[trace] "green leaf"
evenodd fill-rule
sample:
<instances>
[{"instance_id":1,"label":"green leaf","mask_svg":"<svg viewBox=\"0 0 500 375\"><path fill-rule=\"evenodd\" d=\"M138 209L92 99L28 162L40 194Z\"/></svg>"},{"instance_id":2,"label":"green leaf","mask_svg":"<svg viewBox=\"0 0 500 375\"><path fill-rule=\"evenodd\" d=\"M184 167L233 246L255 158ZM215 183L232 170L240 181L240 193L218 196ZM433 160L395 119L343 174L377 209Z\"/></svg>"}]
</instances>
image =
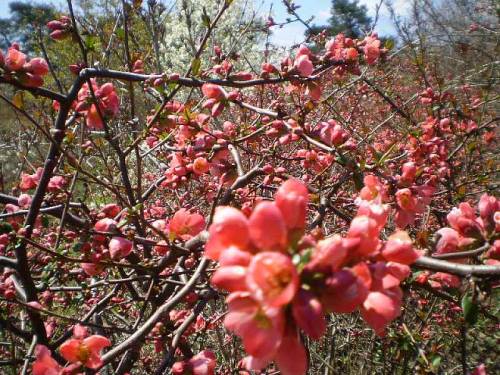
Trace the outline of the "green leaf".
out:
<instances>
[{"instance_id":1,"label":"green leaf","mask_svg":"<svg viewBox=\"0 0 500 375\"><path fill-rule=\"evenodd\" d=\"M193 60L191 66L193 75L197 76L199 74L201 66L201 60L198 58Z\"/></svg>"},{"instance_id":2,"label":"green leaf","mask_svg":"<svg viewBox=\"0 0 500 375\"><path fill-rule=\"evenodd\" d=\"M432 365L433 369L438 369L440 367L442 359L440 356L436 355L432 360Z\"/></svg>"},{"instance_id":3,"label":"green leaf","mask_svg":"<svg viewBox=\"0 0 500 375\"><path fill-rule=\"evenodd\" d=\"M46 216L42 216L41 219L42 226L45 228L48 228L50 223L48 217Z\"/></svg>"},{"instance_id":4,"label":"green leaf","mask_svg":"<svg viewBox=\"0 0 500 375\"><path fill-rule=\"evenodd\" d=\"M473 301L472 297L468 294L465 294L462 299L461 301L461 305L466 322L470 324L470 325L474 325L477 321L478 317L478 313L479 309L477 304Z\"/></svg>"},{"instance_id":5,"label":"green leaf","mask_svg":"<svg viewBox=\"0 0 500 375\"><path fill-rule=\"evenodd\" d=\"M381 156L377 163L379 166L383 166L385 162L389 157L397 145L397 142L396 142L391 145L391 146L384 155Z\"/></svg>"},{"instance_id":6,"label":"green leaf","mask_svg":"<svg viewBox=\"0 0 500 375\"><path fill-rule=\"evenodd\" d=\"M86 48L90 51L95 51L99 43L99 40L97 36L88 35L87 37L86 35L85 42Z\"/></svg>"},{"instance_id":7,"label":"green leaf","mask_svg":"<svg viewBox=\"0 0 500 375\"><path fill-rule=\"evenodd\" d=\"M207 28L210 27L211 22L210 17L209 17L205 8L206 7L203 7L202 20L202 22Z\"/></svg>"},{"instance_id":8,"label":"green leaf","mask_svg":"<svg viewBox=\"0 0 500 375\"><path fill-rule=\"evenodd\" d=\"M9 233L13 231L13 226L12 228L11 224L4 222L0 222L0 234L2 234Z\"/></svg>"},{"instance_id":9,"label":"green leaf","mask_svg":"<svg viewBox=\"0 0 500 375\"><path fill-rule=\"evenodd\" d=\"M384 44L384 47L389 50L392 50L394 48L395 44L394 40L392 39L387 39Z\"/></svg>"},{"instance_id":10,"label":"green leaf","mask_svg":"<svg viewBox=\"0 0 500 375\"><path fill-rule=\"evenodd\" d=\"M300 272L311 259L312 255L312 249L307 249L300 253L293 254L292 261L296 266L299 271Z\"/></svg>"},{"instance_id":11,"label":"green leaf","mask_svg":"<svg viewBox=\"0 0 500 375\"><path fill-rule=\"evenodd\" d=\"M125 38L125 30L122 28L118 28L115 32L116 36L121 40L124 40Z\"/></svg>"}]
</instances>

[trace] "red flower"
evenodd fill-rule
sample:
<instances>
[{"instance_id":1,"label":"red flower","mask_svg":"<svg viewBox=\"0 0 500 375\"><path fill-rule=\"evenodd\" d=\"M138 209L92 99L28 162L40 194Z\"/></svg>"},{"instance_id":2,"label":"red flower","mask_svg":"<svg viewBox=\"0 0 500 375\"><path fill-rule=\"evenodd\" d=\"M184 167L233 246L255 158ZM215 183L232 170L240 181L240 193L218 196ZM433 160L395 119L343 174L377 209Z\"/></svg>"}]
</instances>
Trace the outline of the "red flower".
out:
<instances>
[{"instance_id":1,"label":"red flower","mask_svg":"<svg viewBox=\"0 0 500 375\"><path fill-rule=\"evenodd\" d=\"M32 369L33 375L58 375L61 373L62 369L55 359L52 358L50 350L46 346L42 345L37 345L35 349L35 353L36 359L33 364Z\"/></svg>"},{"instance_id":2,"label":"red flower","mask_svg":"<svg viewBox=\"0 0 500 375\"><path fill-rule=\"evenodd\" d=\"M226 328L238 334L242 339L246 352L255 357L268 360L272 359L281 342L284 330L284 316L281 309L267 307L263 307L246 292L237 292L231 294L226 300L228 307L228 312L224 321Z\"/></svg>"},{"instance_id":3,"label":"red flower","mask_svg":"<svg viewBox=\"0 0 500 375\"><path fill-rule=\"evenodd\" d=\"M294 66L302 77L308 77L313 73L314 67L311 61L310 60L308 55L301 55L296 58L294 62Z\"/></svg>"},{"instance_id":4,"label":"red flower","mask_svg":"<svg viewBox=\"0 0 500 375\"><path fill-rule=\"evenodd\" d=\"M403 231L398 231L390 236L382 252L384 258L389 261L396 262L404 264L409 265L415 262L415 260L419 258L420 254L413 249L412 242L407 232Z\"/></svg>"},{"instance_id":5,"label":"red flower","mask_svg":"<svg viewBox=\"0 0 500 375\"><path fill-rule=\"evenodd\" d=\"M187 240L193 237L202 231L205 227L205 220L203 216L198 213L192 214L186 209L182 208L176 212L168 224L168 228L171 236L180 238L183 240Z\"/></svg>"},{"instance_id":6,"label":"red flower","mask_svg":"<svg viewBox=\"0 0 500 375\"><path fill-rule=\"evenodd\" d=\"M240 249L245 250L250 241L249 237L248 220L239 210L231 207L218 207L215 212L212 223L209 229L209 238L205 248L205 255L212 259L217 260L224 249L234 246Z\"/></svg>"},{"instance_id":7,"label":"red flower","mask_svg":"<svg viewBox=\"0 0 500 375\"><path fill-rule=\"evenodd\" d=\"M251 240L256 247L262 250L279 250L283 248L287 240L287 230L285 220L280 210L275 203L269 202L260 202L253 211L249 219L249 230Z\"/></svg>"},{"instance_id":8,"label":"red flower","mask_svg":"<svg viewBox=\"0 0 500 375\"><path fill-rule=\"evenodd\" d=\"M287 226L290 229L298 228L303 229L306 223L307 206L309 199L307 187L300 181L293 179L289 179L280 186L275 195L275 204L280 210Z\"/></svg>"},{"instance_id":9,"label":"red flower","mask_svg":"<svg viewBox=\"0 0 500 375\"><path fill-rule=\"evenodd\" d=\"M289 256L275 252L261 252L253 257L249 265L246 280L247 285L253 297L264 305L274 307L279 307L288 304L294 297L298 289L299 283L298 275L294 265Z\"/></svg>"},{"instance_id":10,"label":"red flower","mask_svg":"<svg viewBox=\"0 0 500 375\"><path fill-rule=\"evenodd\" d=\"M381 291L373 291L369 293L361 308L361 313L363 318L375 331L379 335L383 335L384 330L387 325L398 316L400 315L400 311L402 298L402 293L399 287L388 289Z\"/></svg>"},{"instance_id":11,"label":"red flower","mask_svg":"<svg viewBox=\"0 0 500 375\"><path fill-rule=\"evenodd\" d=\"M102 349L111 345L111 343L109 339L103 336L97 335L86 337L88 335L86 329L79 325L75 325L73 332L73 338L66 341L61 345L60 350L61 355L68 361L72 363L78 362L87 367L93 369L97 369L102 365L101 354Z\"/></svg>"},{"instance_id":12,"label":"red flower","mask_svg":"<svg viewBox=\"0 0 500 375\"><path fill-rule=\"evenodd\" d=\"M314 340L319 340L326 331L326 321L321 303L311 292L304 290L300 290L293 302L292 309L292 313L295 321L300 328L310 337Z\"/></svg>"},{"instance_id":13,"label":"red flower","mask_svg":"<svg viewBox=\"0 0 500 375\"><path fill-rule=\"evenodd\" d=\"M7 70L12 71L18 71L22 69L26 62L27 58L25 54L21 52L16 48L12 47L10 47L4 61L5 66Z\"/></svg>"}]
</instances>

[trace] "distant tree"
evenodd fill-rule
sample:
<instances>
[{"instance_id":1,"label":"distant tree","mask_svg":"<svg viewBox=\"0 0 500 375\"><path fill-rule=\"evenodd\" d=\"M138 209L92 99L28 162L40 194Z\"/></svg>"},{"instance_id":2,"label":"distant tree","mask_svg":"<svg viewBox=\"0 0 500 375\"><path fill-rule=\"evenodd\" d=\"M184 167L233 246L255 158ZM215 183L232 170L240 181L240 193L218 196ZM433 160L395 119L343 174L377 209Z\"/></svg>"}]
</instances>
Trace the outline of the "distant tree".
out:
<instances>
[{"instance_id":1,"label":"distant tree","mask_svg":"<svg viewBox=\"0 0 500 375\"><path fill-rule=\"evenodd\" d=\"M43 25L50 20L55 18L57 12L53 5L49 4L33 3L33 1L13 1L9 3L10 13L10 17L6 18L0 19L0 47L4 49L9 46L12 42L17 41L23 43L26 50L32 49L36 39L36 31L38 26Z\"/></svg>"},{"instance_id":2,"label":"distant tree","mask_svg":"<svg viewBox=\"0 0 500 375\"><path fill-rule=\"evenodd\" d=\"M359 5L357 0L332 0L331 15L328 25L315 25L308 31L308 35L315 35L326 29L329 35L335 35L342 32L347 36L355 38L360 37L365 29L368 29L372 20L367 13L367 7L364 5Z\"/></svg>"}]
</instances>

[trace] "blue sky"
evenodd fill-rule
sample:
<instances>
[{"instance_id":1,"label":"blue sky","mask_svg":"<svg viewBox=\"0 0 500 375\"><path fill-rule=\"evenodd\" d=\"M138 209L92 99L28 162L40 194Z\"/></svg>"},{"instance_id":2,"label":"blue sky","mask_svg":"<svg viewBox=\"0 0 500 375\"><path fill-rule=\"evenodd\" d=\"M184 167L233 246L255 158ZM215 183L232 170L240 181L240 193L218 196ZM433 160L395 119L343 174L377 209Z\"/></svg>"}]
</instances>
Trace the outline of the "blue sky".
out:
<instances>
[{"instance_id":1,"label":"blue sky","mask_svg":"<svg viewBox=\"0 0 500 375\"><path fill-rule=\"evenodd\" d=\"M295 4L302 7L297 11L304 20L314 16L314 23L319 24L325 24L330 15L331 0L295 0ZM288 46L303 41L305 27L298 23L293 23L280 28L274 26L273 31L274 35L272 41L277 44ZM267 15L271 4L273 5L273 14L276 22L284 22L288 16L285 8L280 0L254 0L256 9ZM383 6L379 16L379 21L376 30L382 35L394 34L394 30L389 18L387 10ZM408 11L409 1L405 0L393 0L394 7L399 14L403 15ZM373 17L375 13L375 9L380 0L359 0L359 4L365 4L369 11L369 15ZM0 0L0 17L8 17L8 0ZM51 3L65 7L66 1L64 0L37 1L43 3Z\"/></svg>"}]
</instances>

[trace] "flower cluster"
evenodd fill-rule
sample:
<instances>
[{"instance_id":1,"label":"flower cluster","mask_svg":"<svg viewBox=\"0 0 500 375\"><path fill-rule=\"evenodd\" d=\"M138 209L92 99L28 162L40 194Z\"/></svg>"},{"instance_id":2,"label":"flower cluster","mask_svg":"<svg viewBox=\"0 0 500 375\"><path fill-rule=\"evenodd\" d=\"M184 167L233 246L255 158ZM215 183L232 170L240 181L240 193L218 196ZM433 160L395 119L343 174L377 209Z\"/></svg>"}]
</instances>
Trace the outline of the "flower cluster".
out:
<instances>
[{"instance_id":1,"label":"flower cluster","mask_svg":"<svg viewBox=\"0 0 500 375\"><path fill-rule=\"evenodd\" d=\"M451 212L447 215L447 220L450 226L442 228L436 232L439 238L436 244L436 254L440 254L453 253L459 251L464 251L487 244L485 254L488 259L485 263L495 265L500 264L500 240L496 239L500 231L500 201L496 197L485 194L481 196L478 204L479 218L473 207L467 202L460 203L458 207L453 208Z\"/></svg>"},{"instance_id":2,"label":"flower cluster","mask_svg":"<svg viewBox=\"0 0 500 375\"><path fill-rule=\"evenodd\" d=\"M224 89L217 85L210 83L205 83L202 87L202 93L207 99L203 104L203 108L207 108L211 110L212 117L216 117L220 115L227 104L228 101L236 99L238 96L238 92L234 91L227 94Z\"/></svg>"},{"instance_id":3,"label":"flower cluster","mask_svg":"<svg viewBox=\"0 0 500 375\"><path fill-rule=\"evenodd\" d=\"M326 330L325 312L349 313L359 309L364 319L378 334L383 335L385 327L399 315L402 297L399 285L410 273L409 267L419 256L406 232L395 232L384 244L378 237L388 218L388 207L382 203L384 195L383 186L375 176L367 176L358 201L359 209L345 237L336 235L318 241L311 235L305 235L308 200L308 191L305 185L297 180L289 180L282 184L276 193L274 202L265 201L258 204L248 218L240 211L231 207L220 207L216 209L205 250L206 257L219 261L220 266L210 280L214 286L231 292L226 300L229 310L224 322L226 327L240 336L248 356L242 362L247 369L260 369L274 359L283 374L305 374L307 370L307 357L299 335L299 328L312 339L319 339Z\"/></svg>"},{"instance_id":4,"label":"flower cluster","mask_svg":"<svg viewBox=\"0 0 500 375\"><path fill-rule=\"evenodd\" d=\"M62 16L57 20L52 20L46 24L47 28L51 31L50 37L55 40L62 40L67 38L72 35L72 28L71 19L66 16Z\"/></svg>"},{"instance_id":5,"label":"flower cluster","mask_svg":"<svg viewBox=\"0 0 500 375\"><path fill-rule=\"evenodd\" d=\"M117 115L119 111L119 98L116 93L112 83L106 83L100 87L95 79L91 79L92 91L90 89L88 83L85 83L79 91L75 110L85 115L86 117L86 124L89 129L100 130L104 129L104 122L107 118L111 118ZM98 108L94 101L94 94L98 104Z\"/></svg>"},{"instance_id":6,"label":"flower cluster","mask_svg":"<svg viewBox=\"0 0 500 375\"><path fill-rule=\"evenodd\" d=\"M47 62L42 58L37 57L30 60L23 52L21 52L18 44L14 43L9 48L6 55L0 50L0 75L2 75L4 79L11 81L16 81L25 86L34 88L42 86L44 82L42 77L48 74L49 70Z\"/></svg>"}]
</instances>

